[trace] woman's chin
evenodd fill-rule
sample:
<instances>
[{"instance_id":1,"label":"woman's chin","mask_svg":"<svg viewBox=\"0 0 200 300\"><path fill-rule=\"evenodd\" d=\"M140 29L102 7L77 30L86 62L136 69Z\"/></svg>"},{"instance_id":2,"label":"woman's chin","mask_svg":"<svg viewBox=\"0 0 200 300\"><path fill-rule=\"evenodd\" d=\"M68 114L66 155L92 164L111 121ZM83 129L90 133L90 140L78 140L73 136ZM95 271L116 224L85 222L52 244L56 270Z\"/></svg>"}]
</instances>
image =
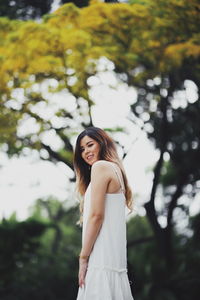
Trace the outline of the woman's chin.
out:
<instances>
[{"instance_id":1,"label":"woman's chin","mask_svg":"<svg viewBox=\"0 0 200 300\"><path fill-rule=\"evenodd\" d=\"M89 161L89 165L93 166L92 165L99 159L95 159L90 162Z\"/></svg>"}]
</instances>

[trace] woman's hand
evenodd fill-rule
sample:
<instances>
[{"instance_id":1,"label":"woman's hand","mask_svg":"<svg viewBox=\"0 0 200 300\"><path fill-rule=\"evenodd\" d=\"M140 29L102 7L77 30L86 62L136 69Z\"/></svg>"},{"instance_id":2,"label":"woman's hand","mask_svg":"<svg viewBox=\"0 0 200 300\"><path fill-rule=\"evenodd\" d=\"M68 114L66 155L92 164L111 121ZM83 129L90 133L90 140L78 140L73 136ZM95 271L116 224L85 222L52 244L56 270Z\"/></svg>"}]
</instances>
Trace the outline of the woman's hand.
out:
<instances>
[{"instance_id":1,"label":"woman's hand","mask_svg":"<svg viewBox=\"0 0 200 300\"><path fill-rule=\"evenodd\" d=\"M79 286L81 287L85 285L85 278L87 270L88 264L88 263L87 259L79 258L79 276L78 274L79 280Z\"/></svg>"}]
</instances>

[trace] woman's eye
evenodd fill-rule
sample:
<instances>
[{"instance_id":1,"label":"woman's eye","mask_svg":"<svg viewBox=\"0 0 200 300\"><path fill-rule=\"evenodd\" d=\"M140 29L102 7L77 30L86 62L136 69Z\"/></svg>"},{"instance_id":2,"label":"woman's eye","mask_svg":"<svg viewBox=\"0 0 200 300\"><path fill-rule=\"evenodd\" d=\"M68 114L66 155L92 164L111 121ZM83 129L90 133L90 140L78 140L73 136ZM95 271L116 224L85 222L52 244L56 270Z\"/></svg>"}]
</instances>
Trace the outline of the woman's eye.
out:
<instances>
[{"instance_id":1,"label":"woman's eye","mask_svg":"<svg viewBox=\"0 0 200 300\"><path fill-rule=\"evenodd\" d=\"M81 148L80 150L81 154L84 150L84 148ZM88 144L88 148L89 147L93 146L93 144Z\"/></svg>"}]
</instances>

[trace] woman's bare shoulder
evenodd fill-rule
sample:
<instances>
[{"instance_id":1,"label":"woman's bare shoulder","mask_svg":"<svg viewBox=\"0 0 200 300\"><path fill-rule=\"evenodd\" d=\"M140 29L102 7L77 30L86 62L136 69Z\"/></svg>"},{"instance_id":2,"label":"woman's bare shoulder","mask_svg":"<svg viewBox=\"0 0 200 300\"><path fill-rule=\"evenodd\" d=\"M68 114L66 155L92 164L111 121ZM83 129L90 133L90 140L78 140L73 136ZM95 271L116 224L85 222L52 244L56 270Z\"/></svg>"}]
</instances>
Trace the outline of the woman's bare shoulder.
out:
<instances>
[{"instance_id":1,"label":"woman's bare shoulder","mask_svg":"<svg viewBox=\"0 0 200 300\"><path fill-rule=\"evenodd\" d=\"M95 162L94 162L92 166L92 169L95 169L93 168L98 169L102 169L100 168L106 169L110 168L110 166L111 162L104 160L99 160Z\"/></svg>"}]
</instances>

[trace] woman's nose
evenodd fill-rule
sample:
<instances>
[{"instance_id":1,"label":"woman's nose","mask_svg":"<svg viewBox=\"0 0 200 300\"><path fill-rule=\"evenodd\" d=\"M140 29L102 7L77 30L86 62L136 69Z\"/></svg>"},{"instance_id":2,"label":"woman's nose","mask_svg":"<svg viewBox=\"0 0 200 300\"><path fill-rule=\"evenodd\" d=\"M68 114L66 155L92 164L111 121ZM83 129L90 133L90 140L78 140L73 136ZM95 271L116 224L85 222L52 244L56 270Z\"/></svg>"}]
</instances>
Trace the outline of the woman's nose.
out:
<instances>
[{"instance_id":1,"label":"woman's nose","mask_svg":"<svg viewBox=\"0 0 200 300\"><path fill-rule=\"evenodd\" d=\"M87 154L89 153L89 149L87 147L85 150L86 155Z\"/></svg>"}]
</instances>

